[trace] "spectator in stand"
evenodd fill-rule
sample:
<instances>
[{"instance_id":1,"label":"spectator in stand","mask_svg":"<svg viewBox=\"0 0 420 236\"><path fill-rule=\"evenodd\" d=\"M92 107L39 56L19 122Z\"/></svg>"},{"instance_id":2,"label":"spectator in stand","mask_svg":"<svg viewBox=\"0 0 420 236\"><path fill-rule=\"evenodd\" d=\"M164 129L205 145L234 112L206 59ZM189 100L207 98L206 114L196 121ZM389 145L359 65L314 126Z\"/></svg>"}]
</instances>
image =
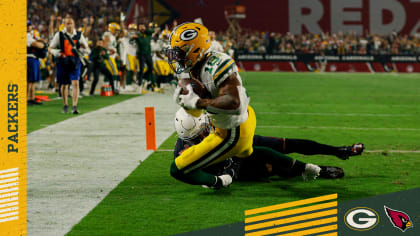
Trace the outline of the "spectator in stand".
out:
<instances>
[{"instance_id":1,"label":"spectator in stand","mask_svg":"<svg viewBox=\"0 0 420 236\"><path fill-rule=\"evenodd\" d=\"M211 39L211 45L209 49L211 51L220 52L224 52L223 46L216 40L216 35L214 31L209 31L209 35Z\"/></svg>"}]
</instances>

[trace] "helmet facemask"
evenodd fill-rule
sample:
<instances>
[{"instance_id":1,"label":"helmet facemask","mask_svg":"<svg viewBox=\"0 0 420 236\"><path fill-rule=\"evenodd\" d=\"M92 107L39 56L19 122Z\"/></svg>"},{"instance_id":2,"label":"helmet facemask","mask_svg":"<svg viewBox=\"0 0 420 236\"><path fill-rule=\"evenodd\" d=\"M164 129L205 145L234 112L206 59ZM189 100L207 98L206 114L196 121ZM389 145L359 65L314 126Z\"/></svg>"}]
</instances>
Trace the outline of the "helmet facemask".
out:
<instances>
[{"instance_id":1,"label":"helmet facemask","mask_svg":"<svg viewBox=\"0 0 420 236\"><path fill-rule=\"evenodd\" d=\"M168 62L170 66L175 73L180 74L184 72L189 72L189 68L186 65L186 53L178 47L174 47L173 49L169 48L170 49L167 49L166 53L168 60Z\"/></svg>"}]
</instances>

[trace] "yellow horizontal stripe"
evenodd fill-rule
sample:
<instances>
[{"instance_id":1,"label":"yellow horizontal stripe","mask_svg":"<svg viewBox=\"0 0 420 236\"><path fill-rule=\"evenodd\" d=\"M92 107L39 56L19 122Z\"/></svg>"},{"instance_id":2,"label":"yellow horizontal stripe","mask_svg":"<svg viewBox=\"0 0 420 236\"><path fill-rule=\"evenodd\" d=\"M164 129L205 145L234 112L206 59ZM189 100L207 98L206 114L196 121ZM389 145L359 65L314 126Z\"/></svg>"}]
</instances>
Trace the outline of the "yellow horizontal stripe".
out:
<instances>
[{"instance_id":1,"label":"yellow horizontal stripe","mask_svg":"<svg viewBox=\"0 0 420 236\"><path fill-rule=\"evenodd\" d=\"M290 223L298 221L301 221L320 217L325 216L337 214L337 209L331 209L333 210L328 210L314 213L297 216L284 219L271 221L262 223L249 225L245 226L245 231L248 231L263 228Z\"/></svg>"},{"instance_id":2,"label":"yellow horizontal stripe","mask_svg":"<svg viewBox=\"0 0 420 236\"><path fill-rule=\"evenodd\" d=\"M338 235L337 232L333 232L331 233L321 234L317 236L337 236Z\"/></svg>"},{"instance_id":3,"label":"yellow horizontal stripe","mask_svg":"<svg viewBox=\"0 0 420 236\"><path fill-rule=\"evenodd\" d=\"M336 223L335 225L332 225L316 228L311 229L307 230L285 234L279 234L279 236L300 236L313 234L328 231L335 230L338 228ZM337 233L333 234L331 235L337 235Z\"/></svg>"},{"instance_id":4,"label":"yellow horizontal stripe","mask_svg":"<svg viewBox=\"0 0 420 236\"><path fill-rule=\"evenodd\" d=\"M285 216L296 214L300 213L313 211L321 209L333 207L337 207L337 201L333 201L335 202L331 202L304 207L299 208L290 210L283 211L252 217L245 218L245 223L249 223L259 221L275 218Z\"/></svg>"},{"instance_id":5,"label":"yellow horizontal stripe","mask_svg":"<svg viewBox=\"0 0 420 236\"><path fill-rule=\"evenodd\" d=\"M218 72L213 76L213 80L215 80L218 76L219 75L228 67L234 63L234 61L232 60L230 61Z\"/></svg>"},{"instance_id":6,"label":"yellow horizontal stripe","mask_svg":"<svg viewBox=\"0 0 420 236\"><path fill-rule=\"evenodd\" d=\"M250 215L266 212L271 211L287 208L297 206L309 204L333 199L337 199L337 194L329 194L331 195L326 195L318 197L311 198L302 200L280 204L265 207L248 210L245 211L245 216Z\"/></svg>"},{"instance_id":7,"label":"yellow horizontal stripe","mask_svg":"<svg viewBox=\"0 0 420 236\"><path fill-rule=\"evenodd\" d=\"M326 224L330 223L337 222L337 217L331 217L324 219L311 221L303 223L296 224L282 227L279 227L271 229L265 230L249 233L245 233L245 236L257 236L266 235L283 232L292 230L301 229L309 227L318 226L316 225ZM297 233L293 234L296 235Z\"/></svg>"}]
</instances>

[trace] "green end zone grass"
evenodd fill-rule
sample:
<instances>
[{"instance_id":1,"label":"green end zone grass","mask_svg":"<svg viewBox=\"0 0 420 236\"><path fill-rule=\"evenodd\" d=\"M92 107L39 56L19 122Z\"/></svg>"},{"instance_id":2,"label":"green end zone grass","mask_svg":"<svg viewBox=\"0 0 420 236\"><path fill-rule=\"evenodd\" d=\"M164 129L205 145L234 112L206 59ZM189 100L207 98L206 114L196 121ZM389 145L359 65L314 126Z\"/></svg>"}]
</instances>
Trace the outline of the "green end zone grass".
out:
<instances>
[{"instance_id":1,"label":"green end zone grass","mask_svg":"<svg viewBox=\"0 0 420 236\"><path fill-rule=\"evenodd\" d=\"M230 188L216 191L182 183L169 176L169 167L174 154L166 151L157 151L140 165L96 207L74 227L68 235L170 235L243 221L245 210L338 192L338 201L344 201L420 187L419 157L420 153L394 153L389 150L420 150L420 79L420 75L364 74L311 74L289 73L256 73L248 72L242 76L257 115L257 134L270 136L311 139L323 143L335 145L347 145L362 141L368 150L384 150L379 152L368 153L343 161L335 157L291 155L293 157L306 162L324 165L331 165L343 167L347 175L342 179L303 182L301 178L286 179L274 178L269 182L235 182ZM173 134L159 149L172 149L177 138Z\"/></svg>"},{"instance_id":2,"label":"green end zone grass","mask_svg":"<svg viewBox=\"0 0 420 236\"><path fill-rule=\"evenodd\" d=\"M27 133L29 133L55 123L77 116L71 113L71 98L69 98L69 105L70 105L68 114L61 113L63 105L62 99L57 99L57 94L35 94L37 95L48 95L52 101L46 102L42 105L33 105L27 107ZM86 96L78 99L78 108L81 113L79 115L111 105L140 95L122 95L107 97L102 97L97 95L90 97Z\"/></svg>"}]
</instances>

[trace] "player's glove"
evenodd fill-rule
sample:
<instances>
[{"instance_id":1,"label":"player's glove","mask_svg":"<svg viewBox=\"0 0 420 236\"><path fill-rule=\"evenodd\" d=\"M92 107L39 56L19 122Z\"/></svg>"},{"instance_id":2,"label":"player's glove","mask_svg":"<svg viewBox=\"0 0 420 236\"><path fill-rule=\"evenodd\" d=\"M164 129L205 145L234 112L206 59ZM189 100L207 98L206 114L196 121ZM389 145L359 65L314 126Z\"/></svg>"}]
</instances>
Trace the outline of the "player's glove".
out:
<instances>
[{"instance_id":1,"label":"player's glove","mask_svg":"<svg viewBox=\"0 0 420 236\"><path fill-rule=\"evenodd\" d=\"M174 92L173 96L173 100L179 105L180 105L180 101L179 97L182 89L181 87L177 86Z\"/></svg>"},{"instance_id":2,"label":"player's glove","mask_svg":"<svg viewBox=\"0 0 420 236\"><path fill-rule=\"evenodd\" d=\"M188 89L188 94L184 95L182 95L182 94L178 96L179 102L178 104L187 109L197 109L197 105L196 107L197 102L200 98L193 90L193 89L190 83L186 87L187 91Z\"/></svg>"}]
</instances>

